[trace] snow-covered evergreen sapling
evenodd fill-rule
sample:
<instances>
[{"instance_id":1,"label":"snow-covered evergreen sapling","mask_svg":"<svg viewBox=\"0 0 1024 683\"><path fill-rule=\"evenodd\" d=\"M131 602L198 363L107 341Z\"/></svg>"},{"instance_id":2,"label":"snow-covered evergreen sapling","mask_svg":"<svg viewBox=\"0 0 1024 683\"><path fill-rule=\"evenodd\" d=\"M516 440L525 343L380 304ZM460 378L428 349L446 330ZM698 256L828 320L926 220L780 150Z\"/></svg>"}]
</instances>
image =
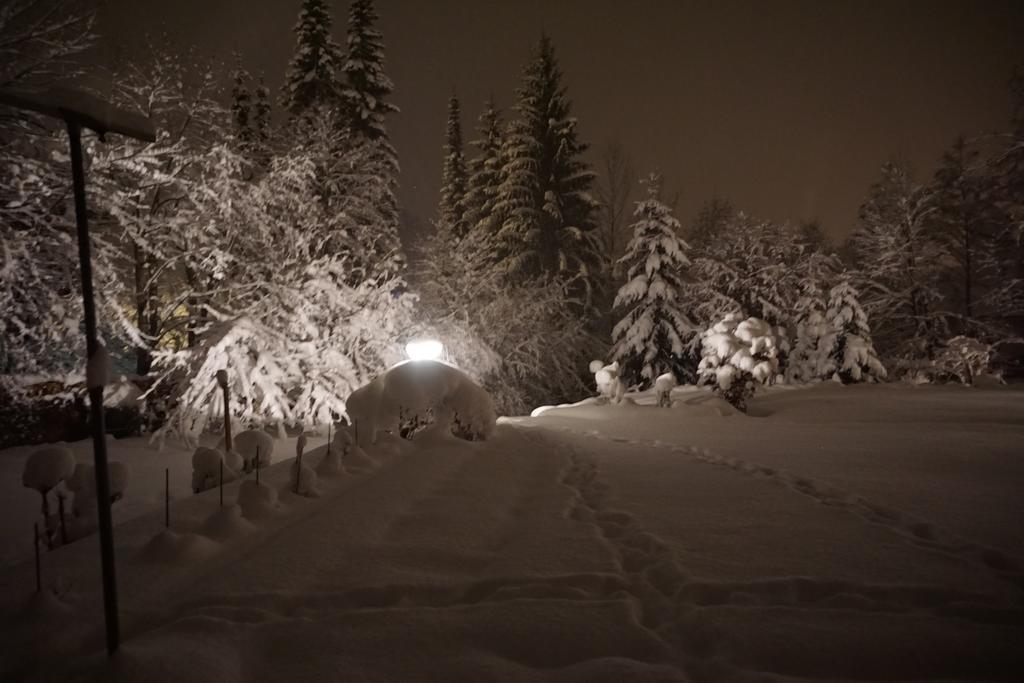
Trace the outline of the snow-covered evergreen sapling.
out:
<instances>
[{"instance_id":1,"label":"snow-covered evergreen sapling","mask_svg":"<svg viewBox=\"0 0 1024 683\"><path fill-rule=\"evenodd\" d=\"M835 341L831 351L831 358L835 365L837 377L844 383L881 380L886 378L887 374L875 351L872 341L871 332L867 316L859 302L857 290L844 278L830 290L826 320L835 335Z\"/></svg>"},{"instance_id":2,"label":"snow-covered evergreen sapling","mask_svg":"<svg viewBox=\"0 0 1024 683\"><path fill-rule=\"evenodd\" d=\"M647 180L648 199L637 203L632 239L620 261L627 269L627 280L617 293L614 306L625 314L613 329L613 358L621 365L621 374L627 383L650 385L660 375L666 372L683 373L683 356L691 337L698 331L683 309L684 274L690 263L687 253L690 247L679 236L680 225L669 207L660 200L660 177L652 173Z\"/></svg>"},{"instance_id":3,"label":"snow-covered evergreen sapling","mask_svg":"<svg viewBox=\"0 0 1024 683\"><path fill-rule=\"evenodd\" d=\"M754 394L756 387L767 383L774 378L778 370L778 343L772 326L758 318L743 319L739 313L728 315L705 332L702 337L702 358L698 367L701 383L710 384L727 401L741 411L746 411L748 401Z\"/></svg>"},{"instance_id":4,"label":"snow-covered evergreen sapling","mask_svg":"<svg viewBox=\"0 0 1024 683\"><path fill-rule=\"evenodd\" d=\"M789 356L786 371L786 382L809 382L830 378L837 368L832 354L836 341L836 333L826 318L827 301L815 282L811 281L803 285L804 295L797 301L795 314L796 328L796 337L793 349Z\"/></svg>"}]
</instances>

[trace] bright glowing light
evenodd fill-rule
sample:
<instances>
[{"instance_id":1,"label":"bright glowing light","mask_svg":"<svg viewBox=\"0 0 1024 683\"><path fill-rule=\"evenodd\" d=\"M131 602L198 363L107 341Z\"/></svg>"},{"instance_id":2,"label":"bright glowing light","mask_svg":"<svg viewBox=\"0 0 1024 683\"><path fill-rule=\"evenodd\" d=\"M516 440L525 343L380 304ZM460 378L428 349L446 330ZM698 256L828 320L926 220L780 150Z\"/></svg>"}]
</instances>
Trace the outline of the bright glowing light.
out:
<instances>
[{"instance_id":1,"label":"bright glowing light","mask_svg":"<svg viewBox=\"0 0 1024 683\"><path fill-rule=\"evenodd\" d=\"M412 360L437 360L442 356L443 350L443 346L440 341L429 339L424 340L417 340L408 342L405 348L408 358Z\"/></svg>"}]
</instances>

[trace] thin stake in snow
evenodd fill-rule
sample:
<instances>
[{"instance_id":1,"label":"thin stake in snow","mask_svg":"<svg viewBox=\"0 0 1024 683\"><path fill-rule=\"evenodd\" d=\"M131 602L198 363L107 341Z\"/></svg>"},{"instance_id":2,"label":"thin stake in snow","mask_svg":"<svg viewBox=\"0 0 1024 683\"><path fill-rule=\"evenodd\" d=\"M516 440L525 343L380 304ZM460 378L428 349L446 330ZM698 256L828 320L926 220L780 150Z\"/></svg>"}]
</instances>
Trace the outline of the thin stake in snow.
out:
<instances>
[{"instance_id":1,"label":"thin stake in snow","mask_svg":"<svg viewBox=\"0 0 1024 683\"><path fill-rule=\"evenodd\" d=\"M37 593L41 591L41 562L39 546L39 535L38 522L34 522L33 525L34 533L34 537L33 541L34 545L35 565L36 587L36 591Z\"/></svg>"},{"instance_id":2,"label":"thin stake in snow","mask_svg":"<svg viewBox=\"0 0 1024 683\"><path fill-rule=\"evenodd\" d=\"M327 448L326 455L329 459L331 452L332 425L329 422L328 429Z\"/></svg>"},{"instance_id":3,"label":"thin stake in snow","mask_svg":"<svg viewBox=\"0 0 1024 683\"><path fill-rule=\"evenodd\" d=\"M66 529L64 505L64 496L58 493L58 507L61 538L62 545L67 545L68 541Z\"/></svg>"},{"instance_id":4,"label":"thin stake in snow","mask_svg":"<svg viewBox=\"0 0 1024 683\"><path fill-rule=\"evenodd\" d=\"M223 460L219 460L219 505L222 509L223 505Z\"/></svg>"},{"instance_id":5,"label":"thin stake in snow","mask_svg":"<svg viewBox=\"0 0 1024 683\"><path fill-rule=\"evenodd\" d=\"M256 449L255 465L256 475L256 483L259 484L260 464L260 448L258 443Z\"/></svg>"},{"instance_id":6,"label":"thin stake in snow","mask_svg":"<svg viewBox=\"0 0 1024 683\"><path fill-rule=\"evenodd\" d=\"M169 529L169 468L165 468L165 528Z\"/></svg>"},{"instance_id":7,"label":"thin stake in snow","mask_svg":"<svg viewBox=\"0 0 1024 683\"><path fill-rule=\"evenodd\" d=\"M305 445L307 440L305 434L300 434L296 446L295 481L295 493L299 494L302 470L302 458Z\"/></svg>"},{"instance_id":8,"label":"thin stake in snow","mask_svg":"<svg viewBox=\"0 0 1024 683\"><path fill-rule=\"evenodd\" d=\"M224 424L225 452L233 450L230 420L230 409L229 390L227 378L227 373L225 369L219 369L216 374L216 379L218 384L222 389L224 400Z\"/></svg>"}]
</instances>

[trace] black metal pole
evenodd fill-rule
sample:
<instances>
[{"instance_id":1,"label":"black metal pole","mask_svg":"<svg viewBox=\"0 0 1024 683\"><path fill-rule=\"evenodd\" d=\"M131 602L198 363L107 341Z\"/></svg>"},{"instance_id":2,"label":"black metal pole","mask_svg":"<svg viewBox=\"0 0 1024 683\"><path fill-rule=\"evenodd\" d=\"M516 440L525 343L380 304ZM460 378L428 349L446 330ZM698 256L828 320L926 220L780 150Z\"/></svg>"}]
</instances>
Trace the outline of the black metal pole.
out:
<instances>
[{"instance_id":1,"label":"black metal pole","mask_svg":"<svg viewBox=\"0 0 1024 683\"><path fill-rule=\"evenodd\" d=\"M41 592L41 563L39 545L38 522L34 522L33 531L34 529L34 544L35 566L36 588L36 593Z\"/></svg>"},{"instance_id":2,"label":"black metal pole","mask_svg":"<svg viewBox=\"0 0 1024 683\"><path fill-rule=\"evenodd\" d=\"M165 528L169 530L169 468L165 468Z\"/></svg>"},{"instance_id":3,"label":"black metal pole","mask_svg":"<svg viewBox=\"0 0 1024 683\"><path fill-rule=\"evenodd\" d=\"M103 403L104 387L100 385L88 388L93 441L104 600L107 652L111 655L117 651L119 644L119 626L115 564L111 514ZM91 267L90 243L88 229L83 158L81 146L80 124L68 120L67 127L69 136L72 167L76 220L87 347L87 358L91 361L99 349Z\"/></svg>"}]
</instances>

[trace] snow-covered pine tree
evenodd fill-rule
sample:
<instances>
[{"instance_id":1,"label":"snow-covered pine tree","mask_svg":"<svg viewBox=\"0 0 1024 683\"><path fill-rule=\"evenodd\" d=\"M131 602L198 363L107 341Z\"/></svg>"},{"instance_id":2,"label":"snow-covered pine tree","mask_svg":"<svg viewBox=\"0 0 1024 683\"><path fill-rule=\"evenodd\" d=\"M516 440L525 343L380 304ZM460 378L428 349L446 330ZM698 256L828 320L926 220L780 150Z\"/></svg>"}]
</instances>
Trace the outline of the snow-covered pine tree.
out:
<instances>
[{"instance_id":1,"label":"snow-covered pine tree","mask_svg":"<svg viewBox=\"0 0 1024 683\"><path fill-rule=\"evenodd\" d=\"M347 48L342 67L346 80L343 95L344 108L349 128L356 134L370 139L387 138L385 118L387 114L399 112L399 108L385 99L392 93L394 86L384 69L384 45L382 35L375 27L378 18L371 0L353 0L350 6L348 25Z\"/></svg>"},{"instance_id":2,"label":"snow-covered pine tree","mask_svg":"<svg viewBox=\"0 0 1024 683\"><path fill-rule=\"evenodd\" d=\"M270 126L271 109L270 92L265 83L262 74L258 80L254 93L254 98L251 113L254 151L253 162L260 167L264 167L268 165L271 153L270 146L271 131Z\"/></svg>"},{"instance_id":3,"label":"snow-covered pine tree","mask_svg":"<svg viewBox=\"0 0 1024 683\"><path fill-rule=\"evenodd\" d=\"M887 374L874 349L868 317L859 302L858 294L847 278L843 277L829 292L829 302L826 314L826 323L830 329L829 334L834 335L834 343L830 354L837 374L843 383L881 380L886 378Z\"/></svg>"},{"instance_id":4,"label":"snow-covered pine tree","mask_svg":"<svg viewBox=\"0 0 1024 683\"><path fill-rule=\"evenodd\" d=\"M696 253L701 253L716 240L723 235L727 227L734 219L737 212L728 200L715 195L709 200L705 201L687 232L687 237Z\"/></svg>"},{"instance_id":5,"label":"snow-covered pine tree","mask_svg":"<svg viewBox=\"0 0 1024 683\"><path fill-rule=\"evenodd\" d=\"M746 412L748 402L759 386L769 383L778 373L778 346L774 327L765 321L753 317L744 319L741 313L732 312L711 326L701 335L702 357L698 366L698 373L701 384L710 385L727 401L741 411Z\"/></svg>"},{"instance_id":6,"label":"snow-covered pine tree","mask_svg":"<svg viewBox=\"0 0 1024 683\"><path fill-rule=\"evenodd\" d=\"M451 240L456 242L465 237L468 231L468 225L465 217L467 184L467 171L464 154L461 127L461 112L457 96L453 93L449 99L442 171L442 181L438 220L441 228L449 235Z\"/></svg>"},{"instance_id":7,"label":"snow-covered pine tree","mask_svg":"<svg viewBox=\"0 0 1024 683\"><path fill-rule=\"evenodd\" d=\"M493 99L489 98L478 120L477 131L480 137L470 144L478 150L476 154L468 163L468 178L465 204L466 210L465 219L471 231L489 238L495 234L494 208L501 180L502 159L501 155L502 139L500 116Z\"/></svg>"},{"instance_id":8,"label":"snow-covered pine tree","mask_svg":"<svg viewBox=\"0 0 1024 683\"><path fill-rule=\"evenodd\" d=\"M233 81L231 111L234 135L240 150L250 152L255 137L253 117L253 98L249 86L252 79L248 71L238 65L232 74Z\"/></svg>"},{"instance_id":9,"label":"snow-covered pine tree","mask_svg":"<svg viewBox=\"0 0 1024 683\"><path fill-rule=\"evenodd\" d=\"M826 320L826 310L827 302L824 294L816 281L806 280L803 287L803 296L797 301L794 312L795 338L793 349L789 356L786 377L787 382L808 382L831 377L834 373L836 368L832 354L836 340L835 332Z\"/></svg>"},{"instance_id":10,"label":"snow-covered pine tree","mask_svg":"<svg viewBox=\"0 0 1024 683\"><path fill-rule=\"evenodd\" d=\"M940 287L943 274L952 264L947 245L934 228L934 200L928 189L914 182L903 166L887 162L882 169L882 178L872 186L867 202L860 209L860 225L851 238L851 246L857 267L856 280L864 309L871 318L882 357L895 359L908 369L932 358L936 350L949 335L946 314L940 307L943 296Z\"/></svg>"},{"instance_id":11,"label":"snow-covered pine tree","mask_svg":"<svg viewBox=\"0 0 1024 683\"><path fill-rule=\"evenodd\" d=\"M626 282L619 290L613 306L625 313L613 330L612 359L619 362L623 379L629 385L640 383L648 386L661 374L671 372L679 378L693 379L692 372L685 361L684 355L697 330L682 308L685 284L685 272L691 264L687 256L689 247L678 234L680 225L669 207L660 200L661 180L657 174L652 174L644 181L647 185L647 198L637 203L632 238L620 262L626 267Z\"/></svg>"},{"instance_id":12,"label":"snow-covered pine tree","mask_svg":"<svg viewBox=\"0 0 1024 683\"><path fill-rule=\"evenodd\" d=\"M293 119L314 106L338 107L342 95L341 72L344 63L341 49L331 36L330 28L332 22L327 0L303 0L298 19L293 31L296 35L296 47L285 76L282 97L282 106Z\"/></svg>"},{"instance_id":13,"label":"snow-covered pine tree","mask_svg":"<svg viewBox=\"0 0 1024 683\"><path fill-rule=\"evenodd\" d=\"M495 208L501 222L499 233L500 255L511 278L555 277L561 282L572 282L574 290L581 296L589 296L599 264L595 214L597 203L590 194L594 174L581 158L587 147L579 138L551 40L544 35L524 71L523 84L517 91L516 118L510 123L504 140L502 180Z\"/></svg>"},{"instance_id":14,"label":"snow-covered pine tree","mask_svg":"<svg viewBox=\"0 0 1024 683\"><path fill-rule=\"evenodd\" d=\"M351 170L361 175L361 180L348 189L344 202L365 206L374 205L377 221L360 223L357 238L360 250L370 256L366 264L366 273L381 282L404 276L405 260L398 233L397 179L399 168L397 154L388 137L385 119L387 114L399 112L399 108L386 99L393 90L393 84L384 71L384 43L381 33L374 27L378 19L372 0L353 0L350 6L347 33L347 49L340 68L345 78L341 95L342 112L348 135L348 146L353 156L364 160L363 168Z\"/></svg>"}]
</instances>

